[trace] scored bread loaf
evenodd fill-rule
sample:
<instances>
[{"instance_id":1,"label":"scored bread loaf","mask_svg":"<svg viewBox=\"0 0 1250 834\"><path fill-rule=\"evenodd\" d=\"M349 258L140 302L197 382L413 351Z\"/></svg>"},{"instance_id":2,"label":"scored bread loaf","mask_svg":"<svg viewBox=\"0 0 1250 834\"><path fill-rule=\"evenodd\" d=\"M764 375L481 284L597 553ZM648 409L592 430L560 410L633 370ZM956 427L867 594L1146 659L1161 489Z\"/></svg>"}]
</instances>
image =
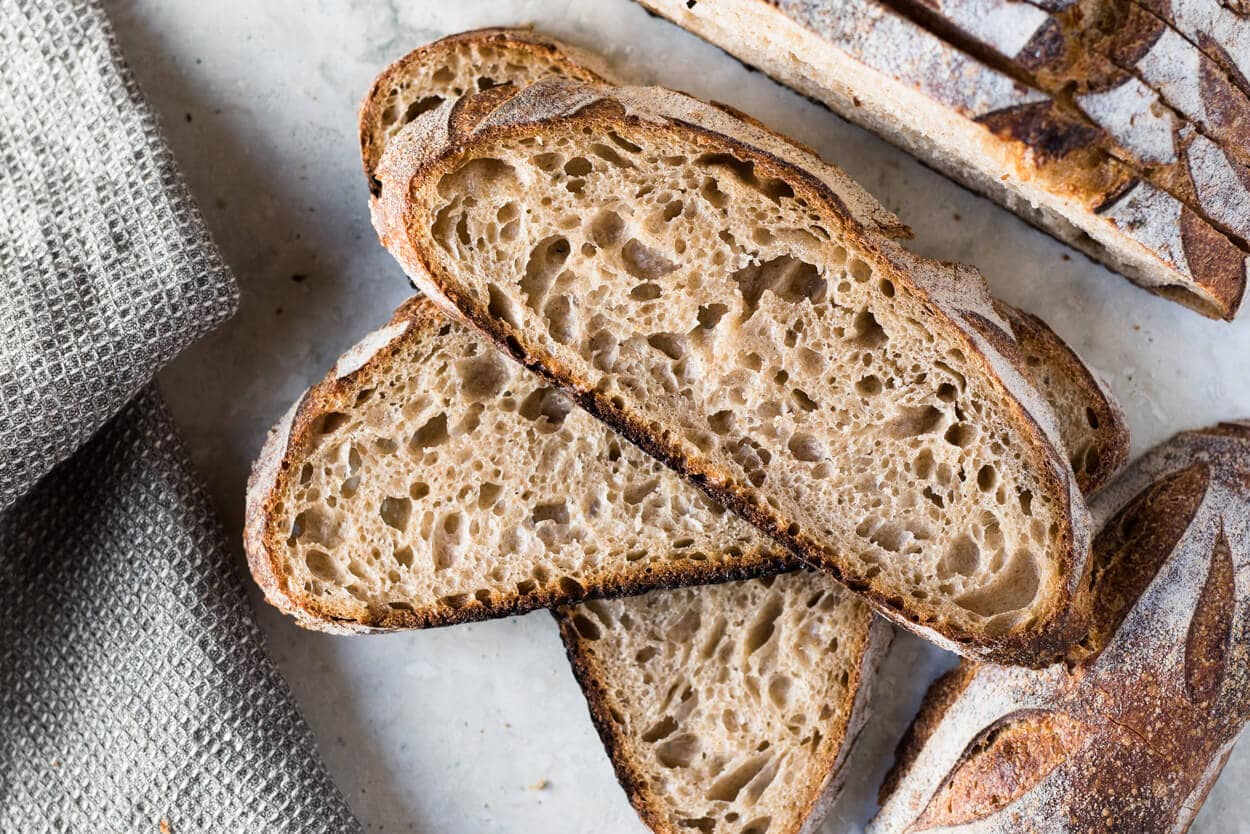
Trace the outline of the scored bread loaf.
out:
<instances>
[{"instance_id":1,"label":"scored bread loaf","mask_svg":"<svg viewBox=\"0 0 1250 834\"><path fill-rule=\"evenodd\" d=\"M1233 318L1245 292L1247 252L1193 209L1102 149L1099 128L1073 116L1051 97L953 47L885 3L874 0L848 0L834 7L811 0L724 0L690 3L680 0L638 0L642 4L901 147L962 184L986 196L1150 290L1214 317Z\"/></svg>"},{"instance_id":2,"label":"scored bread loaf","mask_svg":"<svg viewBox=\"0 0 1250 834\"><path fill-rule=\"evenodd\" d=\"M900 748L896 766L882 787L882 808L870 829L877 834L939 830L946 832L1185 832L1193 820L1250 714L1250 660L1245 649L1250 631L1250 577L1244 561L1250 550L1250 422L1179 434L1135 463L1094 501L1095 517L1104 523L1095 541L1096 605L1093 631L1065 662L1040 671L965 663L934 685Z\"/></svg>"},{"instance_id":3,"label":"scored bread loaf","mask_svg":"<svg viewBox=\"0 0 1250 834\"><path fill-rule=\"evenodd\" d=\"M555 613L573 668L586 695L591 714L621 782L640 816L656 834L800 834L814 831L840 790L843 763L866 718L876 666L889 644L891 628L830 577L804 570L774 577L587 603Z\"/></svg>"},{"instance_id":4,"label":"scored bread loaf","mask_svg":"<svg viewBox=\"0 0 1250 834\"><path fill-rule=\"evenodd\" d=\"M1055 417L1025 376L1023 357L973 269L919 259L858 222L819 175L800 166L802 152L761 132L745 142L742 122L677 93L545 80L482 105L444 105L413 122L391 141L376 172L383 186L373 214L381 239L417 282L523 362L571 392L580 403L813 564L832 572L896 619L952 648L981 657L1037 663L1080 633L1086 605L1087 516L1071 468L1057 450Z\"/></svg>"},{"instance_id":5,"label":"scored bread loaf","mask_svg":"<svg viewBox=\"0 0 1250 834\"><path fill-rule=\"evenodd\" d=\"M1244 92L1250 94L1250 5L1244 0L1223 0L1217 3L1204 0L1131 0L1134 4L1148 10L1177 30L1188 40L1197 45L1212 60L1217 63ZM1067 4L1074 0L1047 0L1053 3Z\"/></svg>"},{"instance_id":6,"label":"scored bread loaf","mask_svg":"<svg viewBox=\"0 0 1250 834\"><path fill-rule=\"evenodd\" d=\"M949 42L1060 100L1067 102L1106 133L1108 150L1242 244L1250 235L1250 148L1241 138L1250 135L1250 100L1196 47L1150 13L1126 0L1085 0L1053 14L1024 0L935 0L931 6L915 0L902 0L927 27Z\"/></svg>"}]
</instances>

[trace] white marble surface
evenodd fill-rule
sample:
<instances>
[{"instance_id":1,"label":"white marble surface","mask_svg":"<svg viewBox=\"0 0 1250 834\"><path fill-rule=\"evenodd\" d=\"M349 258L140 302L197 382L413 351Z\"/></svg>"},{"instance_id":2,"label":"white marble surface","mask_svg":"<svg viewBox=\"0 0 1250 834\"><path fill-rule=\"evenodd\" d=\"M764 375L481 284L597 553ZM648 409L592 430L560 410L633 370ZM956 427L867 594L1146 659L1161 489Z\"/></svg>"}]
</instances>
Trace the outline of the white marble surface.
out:
<instances>
[{"instance_id":1,"label":"white marble surface","mask_svg":"<svg viewBox=\"0 0 1250 834\"><path fill-rule=\"evenodd\" d=\"M415 0L379 4L341 0L117 0L110 5L124 50L165 124L171 145L244 292L241 314L177 361L160 380L235 540L240 534L245 475L270 423L358 337L383 320L408 291L399 269L377 245L368 218L356 149L355 106L373 75L394 57L437 36L476 26L526 22L607 53L621 73L726 101L805 141L848 170L916 229L918 252L978 264L1001 297L1042 315L1106 375L1129 413L1136 452L1183 428L1250 414L1250 313L1233 325L1211 322L1143 293L889 147L623 0ZM340 638L302 632L255 598L271 649L319 741L328 766L361 820L378 832L642 832L600 748L549 617L541 613L506 621L385 637ZM871 737L852 766L851 789L823 830L856 831L871 810L876 781L929 676L950 660L909 637L895 644ZM1195 828L1202 832L1250 832L1250 803L1238 789L1250 776L1250 745L1240 746Z\"/></svg>"}]
</instances>

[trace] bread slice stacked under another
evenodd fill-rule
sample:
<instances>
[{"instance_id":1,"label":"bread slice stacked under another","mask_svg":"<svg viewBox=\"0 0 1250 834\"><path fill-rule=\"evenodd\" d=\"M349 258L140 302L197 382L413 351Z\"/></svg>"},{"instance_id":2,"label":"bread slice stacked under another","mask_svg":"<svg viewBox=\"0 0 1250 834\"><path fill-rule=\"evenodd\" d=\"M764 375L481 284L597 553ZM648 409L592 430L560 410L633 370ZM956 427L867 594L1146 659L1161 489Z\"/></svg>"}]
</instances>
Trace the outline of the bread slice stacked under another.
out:
<instances>
[{"instance_id":1,"label":"bread slice stacked under another","mask_svg":"<svg viewBox=\"0 0 1250 834\"><path fill-rule=\"evenodd\" d=\"M812 564L830 572L894 619L970 657L1040 663L1080 636L1087 606L1088 517L1074 475L1059 444L1056 417L1027 378L1023 356L974 269L919 259L859 221L800 150L758 132L747 141L743 123L679 93L547 79L478 107L445 104L419 118L390 141L376 174L383 186L373 211L381 239L416 281L523 363L570 393L582 405Z\"/></svg>"},{"instance_id":2,"label":"bread slice stacked under another","mask_svg":"<svg viewBox=\"0 0 1250 834\"><path fill-rule=\"evenodd\" d=\"M503 358L483 339L416 298L344 357L322 383L304 395L271 436L250 484L247 541L253 571L270 601L313 629L357 631L434 625L528 610L536 606L783 570L796 565L785 553L579 410L557 392ZM872 672L888 641L889 628L826 574L799 571L779 576L564 606L555 611L569 655L620 779L641 815L657 831L811 832L837 792L839 767L863 721ZM362 112L362 151L368 176L391 135L433 101L500 84L522 84L553 73L580 77L596 59L524 30L485 30L449 38L402 58L379 77ZM1083 490L1095 489L1119 467L1128 447L1119 409L1077 357L1041 322L999 303L1023 352L1026 372L1059 413L1061 432ZM838 184L869 224L882 234L906 234L905 227L846 179Z\"/></svg>"}]
</instances>

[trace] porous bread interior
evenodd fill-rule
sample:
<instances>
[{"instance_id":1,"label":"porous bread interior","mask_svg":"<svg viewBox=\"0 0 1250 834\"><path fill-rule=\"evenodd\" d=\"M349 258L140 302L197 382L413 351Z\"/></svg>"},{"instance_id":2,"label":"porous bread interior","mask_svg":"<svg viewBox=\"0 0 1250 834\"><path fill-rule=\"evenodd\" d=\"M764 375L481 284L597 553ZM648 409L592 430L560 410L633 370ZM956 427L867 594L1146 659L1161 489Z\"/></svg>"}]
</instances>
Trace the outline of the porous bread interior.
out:
<instances>
[{"instance_id":1,"label":"porous bread interior","mask_svg":"<svg viewBox=\"0 0 1250 834\"><path fill-rule=\"evenodd\" d=\"M613 128L587 118L580 126L482 139L454 158L454 166L415 191L409 230L437 272L518 334L528 349L620 408L646 415L641 430L664 439L703 472L722 478L789 535L804 538L849 579L866 582L897 607L919 611L926 624L992 637L1026 628L1055 607L1063 582L1057 564L1060 510L1021 440L1016 403L991 384L913 292L874 270L823 214L784 181L760 172L716 139L698 142L688 130L655 131L624 121Z\"/></svg>"},{"instance_id":2,"label":"porous bread interior","mask_svg":"<svg viewBox=\"0 0 1250 834\"><path fill-rule=\"evenodd\" d=\"M654 593L628 599L589 602L561 612L576 634L575 651L602 689L601 720L607 721L618 763L635 783L633 799L666 823L657 830L725 834L794 834L820 793L843 744L854 697L850 687L857 681L871 619L870 609L828 577L802 570L776 577Z\"/></svg>"},{"instance_id":3,"label":"porous bread interior","mask_svg":"<svg viewBox=\"0 0 1250 834\"><path fill-rule=\"evenodd\" d=\"M724 47L751 66L760 67L777 81L829 106L836 113L899 146L962 185L993 200L1029 222L1152 291L1210 317L1220 318L1224 307L1204 289L1162 261L1155 252L1069 193L1061 173L1056 181L1029 163L1025 172L1010 142L1001 141L973 120L982 113L962 114L873 68L865 66L788 17L789 13L757 0L720 0L716 3L691 5L680 0L639 0L643 4L711 42Z\"/></svg>"},{"instance_id":4,"label":"porous bread interior","mask_svg":"<svg viewBox=\"0 0 1250 834\"><path fill-rule=\"evenodd\" d=\"M579 599L608 581L654 587L670 573L698 563L733 564L745 555L775 548L749 525L730 514L498 352L481 336L438 315L426 300L426 316L436 322L424 332L403 337L391 358L352 378L333 409L317 417L307 431L308 447L293 459L293 473L276 508L273 527L286 537L281 553L289 592L311 598L321 610L343 617L372 618L393 611L413 611L423 615L494 604L508 611Z\"/></svg>"},{"instance_id":5,"label":"porous bread interior","mask_svg":"<svg viewBox=\"0 0 1250 834\"><path fill-rule=\"evenodd\" d=\"M524 86L542 78L557 76L594 77L589 71L580 71L558 53L549 53L537 48L521 51L507 42L495 43L488 39L467 37L438 42L428 49L422 59L402 62L402 71L387 74L384 88L377 90L377 118L366 127L371 134L370 157L366 162L371 171L391 138L410 122L448 100L452 100L504 83Z\"/></svg>"}]
</instances>

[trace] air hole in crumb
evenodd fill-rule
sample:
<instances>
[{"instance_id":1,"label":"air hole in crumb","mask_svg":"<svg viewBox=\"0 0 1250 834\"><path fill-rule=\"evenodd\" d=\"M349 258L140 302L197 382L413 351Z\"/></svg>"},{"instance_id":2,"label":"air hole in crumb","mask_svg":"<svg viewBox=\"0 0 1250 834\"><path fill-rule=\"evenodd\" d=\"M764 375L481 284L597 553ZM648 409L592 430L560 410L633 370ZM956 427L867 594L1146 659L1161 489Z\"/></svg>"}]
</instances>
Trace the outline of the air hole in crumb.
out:
<instances>
[{"instance_id":1,"label":"air hole in crumb","mask_svg":"<svg viewBox=\"0 0 1250 834\"><path fill-rule=\"evenodd\" d=\"M536 524L546 521L553 521L558 525L567 525L569 521L569 512L565 501L536 505L532 513L532 520Z\"/></svg>"},{"instance_id":2,"label":"air hole in crumb","mask_svg":"<svg viewBox=\"0 0 1250 834\"><path fill-rule=\"evenodd\" d=\"M384 522L389 526L397 530L403 531L407 526L411 513L411 502L409 498L403 497L387 497L381 503L379 513Z\"/></svg>"},{"instance_id":3,"label":"air hole in crumb","mask_svg":"<svg viewBox=\"0 0 1250 834\"><path fill-rule=\"evenodd\" d=\"M308 569L314 577L322 581L330 582L338 578L338 570L332 558L328 553L318 550L308 550L303 558Z\"/></svg>"},{"instance_id":4,"label":"air hole in crumb","mask_svg":"<svg viewBox=\"0 0 1250 834\"><path fill-rule=\"evenodd\" d=\"M819 442L813 435L802 433L796 433L791 438L788 444L788 448L792 455L798 460L806 462L814 462L824 459L825 455L823 448Z\"/></svg>"},{"instance_id":5,"label":"air hole in crumb","mask_svg":"<svg viewBox=\"0 0 1250 834\"><path fill-rule=\"evenodd\" d=\"M536 389L526 396L519 407L518 412L524 418L535 422L539 432L548 433L556 431L571 410L572 404L554 388L544 386Z\"/></svg>"},{"instance_id":6,"label":"air hole in crumb","mask_svg":"<svg viewBox=\"0 0 1250 834\"><path fill-rule=\"evenodd\" d=\"M699 738L692 734L680 734L664 741L656 747L656 758L661 766L670 769L688 767L699 749L700 745Z\"/></svg>"},{"instance_id":7,"label":"air hole in crumb","mask_svg":"<svg viewBox=\"0 0 1250 834\"><path fill-rule=\"evenodd\" d=\"M656 333L647 337L647 343L653 348L659 351L672 360L680 360L685 354L686 350L685 339L684 335L673 333Z\"/></svg>"},{"instance_id":8,"label":"air hole in crumb","mask_svg":"<svg viewBox=\"0 0 1250 834\"><path fill-rule=\"evenodd\" d=\"M625 243L621 250L622 260L626 272L635 278L644 281L653 281L670 273L676 269L676 265L665 257L659 252L643 244L634 238Z\"/></svg>"},{"instance_id":9,"label":"air hole in crumb","mask_svg":"<svg viewBox=\"0 0 1250 834\"><path fill-rule=\"evenodd\" d=\"M437 446L448 440L449 436L447 428L447 413L440 413L423 424L413 435L409 444L409 449L413 452Z\"/></svg>"},{"instance_id":10,"label":"air hole in crumb","mask_svg":"<svg viewBox=\"0 0 1250 834\"><path fill-rule=\"evenodd\" d=\"M864 396L873 396L880 393L883 389L883 384L880 378L875 375L868 375L858 380L855 387L858 393Z\"/></svg>"}]
</instances>

